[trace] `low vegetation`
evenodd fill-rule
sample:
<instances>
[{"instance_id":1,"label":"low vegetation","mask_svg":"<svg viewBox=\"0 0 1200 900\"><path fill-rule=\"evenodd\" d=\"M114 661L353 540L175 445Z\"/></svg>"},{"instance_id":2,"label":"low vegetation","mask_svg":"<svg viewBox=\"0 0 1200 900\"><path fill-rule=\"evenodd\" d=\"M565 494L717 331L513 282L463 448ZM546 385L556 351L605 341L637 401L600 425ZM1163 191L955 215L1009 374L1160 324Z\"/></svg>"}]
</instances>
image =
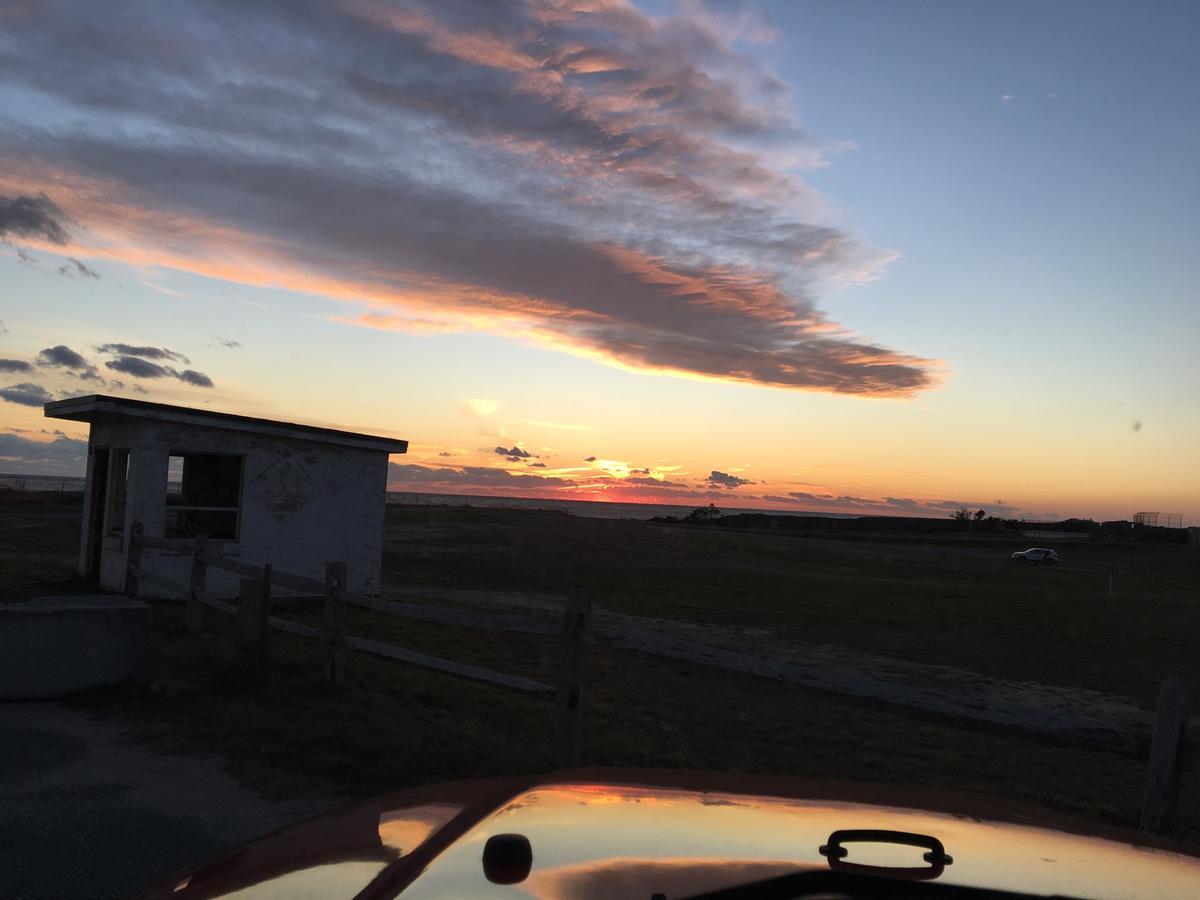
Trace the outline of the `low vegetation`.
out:
<instances>
[{"instance_id":1,"label":"low vegetation","mask_svg":"<svg viewBox=\"0 0 1200 900\"><path fill-rule=\"evenodd\" d=\"M1059 568L1022 568L1008 559L1012 546L946 547L934 539L904 546L788 534L574 518L554 512L394 506L389 509L384 579L389 598L436 597L438 589L557 594L583 584L603 606L641 615L763 627L791 636L1000 675L1095 688L1127 696L1149 707L1162 676L1175 671L1194 677L1199 552L1185 546L1071 546ZM547 703L357 655L350 656L348 685L335 691L319 684L316 646L291 636L271 634L271 675L261 682L239 667L230 621L212 611L204 634L186 633L180 607L156 607L155 679L150 686L100 692L77 701L90 709L118 712L143 736L182 749L220 750L243 776L271 793L331 792L354 796L451 778L545 770L550 764L551 707ZM1144 770L1139 760L1057 746L1037 739L638 654L593 649L585 725L584 763L767 772L957 788L1018 798L1112 823L1136 825ZM554 639L478 632L350 611L349 632L552 683L556 662ZM35 527L0 531L6 583L44 594L69 585L77 525L67 517ZM1187 780L1181 810L1181 834L1200 839L1200 783ZM287 617L316 622L316 610L294 609ZM1107 595L1108 570L1115 572L1115 593Z\"/></svg>"}]
</instances>

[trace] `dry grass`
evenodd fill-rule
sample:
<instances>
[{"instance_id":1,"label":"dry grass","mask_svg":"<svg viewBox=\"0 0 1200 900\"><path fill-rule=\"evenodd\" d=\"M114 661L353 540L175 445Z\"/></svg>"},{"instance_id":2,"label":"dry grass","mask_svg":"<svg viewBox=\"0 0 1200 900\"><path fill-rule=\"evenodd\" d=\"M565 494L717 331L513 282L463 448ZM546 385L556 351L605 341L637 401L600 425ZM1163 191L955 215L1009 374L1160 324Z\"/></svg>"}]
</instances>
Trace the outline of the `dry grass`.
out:
<instances>
[{"instance_id":1,"label":"dry grass","mask_svg":"<svg viewBox=\"0 0 1200 900\"><path fill-rule=\"evenodd\" d=\"M572 518L558 513L511 510L412 507L390 509L383 585L400 598L409 584L505 591L564 592L577 585L588 586L602 605L634 614L767 627L788 638L835 644L921 662L952 665L998 677L1090 688L1132 698L1146 707L1152 705L1167 674L1197 675L1196 639L1200 634L1200 548L1183 545L1074 545L1059 547L1065 563L1058 567L1026 567L1009 560L1010 552L1029 542L926 540L897 544L806 539L802 535L661 526L650 523ZM1109 570L1114 571L1114 595L1107 597Z\"/></svg>"},{"instance_id":2,"label":"dry grass","mask_svg":"<svg viewBox=\"0 0 1200 900\"><path fill-rule=\"evenodd\" d=\"M999 569L991 556L960 557L934 552L896 552L882 545L844 544L768 534L729 534L511 510L390 509L384 580L390 593L404 595L406 585L555 592L586 583L604 605L635 613L769 626L789 635L985 671L1111 690L1147 701L1164 672L1181 670L1193 675L1196 625L1193 548L1079 548L1089 564L1117 566L1138 591L1098 598L1092 571ZM177 607L156 608L156 677L151 688L98 692L80 703L117 710L149 738L183 748L218 750L270 792L339 791L356 795L459 777L548 769L552 711L547 703L353 654L346 687L334 691L319 684L313 644L273 633L271 676L260 683L238 666L230 622L213 612L205 634L188 634ZM1143 772L1138 760L1051 745L1032 737L902 712L773 682L641 655L593 649L583 762L778 773L959 788L1018 798L1119 824L1136 824ZM553 639L493 634L393 619L369 611L351 610L350 632L553 682L556 648ZM20 571L5 569L5 580L47 593L72 563L75 533L69 522L44 525L35 540L0 531L0 550ZM1185 784L1180 833L1200 839L1200 783Z\"/></svg>"},{"instance_id":3,"label":"dry grass","mask_svg":"<svg viewBox=\"0 0 1200 900\"><path fill-rule=\"evenodd\" d=\"M76 593L93 589L78 577L79 519L82 500L80 493L0 491L0 602L23 601L39 595Z\"/></svg>"}]
</instances>

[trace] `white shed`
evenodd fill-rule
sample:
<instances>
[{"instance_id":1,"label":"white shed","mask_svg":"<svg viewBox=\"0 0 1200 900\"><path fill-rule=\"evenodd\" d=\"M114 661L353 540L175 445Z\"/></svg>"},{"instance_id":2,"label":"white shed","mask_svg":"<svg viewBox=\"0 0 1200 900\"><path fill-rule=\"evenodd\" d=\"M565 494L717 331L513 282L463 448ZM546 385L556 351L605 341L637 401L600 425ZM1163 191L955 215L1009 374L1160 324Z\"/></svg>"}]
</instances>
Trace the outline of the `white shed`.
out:
<instances>
[{"instance_id":1,"label":"white shed","mask_svg":"<svg viewBox=\"0 0 1200 900\"><path fill-rule=\"evenodd\" d=\"M347 586L352 593L371 596L379 592L388 454L407 452L407 441L191 408L107 396L93 395L47 403L45 416L91 423L79 565L81 574L114 591L124 591L132 523L141 522L145 536L179 542L180 553L144 548L140 570L183 585L189 584L190 559L186 554L198 536L206 536L211 549L231 559L322 580L326 561L344 561L347 567ZM217 597L236 597L239 585L236 575L213 569L205 588ZM142 595L161 596L171 592L139 584Z\"/></svg>"}]
</instances>

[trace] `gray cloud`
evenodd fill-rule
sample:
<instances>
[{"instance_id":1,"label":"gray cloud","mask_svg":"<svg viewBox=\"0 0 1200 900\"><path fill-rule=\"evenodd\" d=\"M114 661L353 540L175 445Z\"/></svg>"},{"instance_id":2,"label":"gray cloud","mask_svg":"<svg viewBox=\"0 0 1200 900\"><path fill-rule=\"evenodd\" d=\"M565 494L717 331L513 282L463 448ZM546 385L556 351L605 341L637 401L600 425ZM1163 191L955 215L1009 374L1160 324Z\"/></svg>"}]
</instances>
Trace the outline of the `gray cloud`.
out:
<instances>
[{"instance_id":1,"label":"gray cloud","mask_svg":"<svg viewBox=\"0 0 1200 900\"><path fill-rule=\"evenodd\" d=\"M166 16L154 3L128 2L116 16L108 6L69 1L5 23L11 35L5 72L71 115L18 119L0 138L0 167L19 174L60 167L104 187L77 203L56 196L84 226L93 221L199 270L235 245L252 245L285 272L320 272L337 296L369 297L375 304L356 321L376 327L403 327L406 320L487 322L503 333L532 335L569 350L628 366L793 388L876 395L911 394L933 383L929 361L875 345L839 330L816 305L825 284L875 271L882 257L813 217L812 192L793 172L822 159L789 113L788 88L701 15L649 16L631 6L601 3L584 15L541 3L446 2L213 4L179 7Z\"/></svg>"},{"instance_id":2,"label":"gray cloud","mask_svg":"<svg viewBox=\"0 0 1200 900\"><path fill-rule=\"evenodd\" d=\"M191 369L187 369L173 374L183 382L201 387L210 388L214 387L214 383L208 375Z\"/></svg>"},{"instance_id":3,"label":"gray cloud","mask_svg":"<svg viewBox=\"0 0 1200 900\"><path fill-rule=\"evenodd\" d=\"M70 370L89 370L93 368L81 354L64 345L56 345L56 346L44 349L38 354L38 364L42 366L64 368Z\"/></svg>"},{"instance_id":4,"label":"gray cloud","mask_svg":"<svg viewBox=\"0 0 1200 900\"><path fill-rule=\"evenodd\" d=\"M105 368L137 378L148 379L175 378L186 383L201 387L210 388L214 387L214 383L210 377L203 373L189 369L180 371L172 367L159 365L137 356L124 355L105 362Z\"/></svg>"},{"instance_id":5,"label":"gray cloud","mask_svg":"<svg viewBox=\"0 0 1200 900\"><path fill-rule=\"evenodd\" d=\"M517 461L530 458L533 455L514 444L512 448L507 448L500 446L494 447L494 453L501 456L505 457L510 461Z\"/></svg>"},{"instance_id":6,"label":"gray cloud","mask_svg":"<svg viewBox=\"0 0 1200 900\"><path fill-rule=\"evenodd\" d=\"M0 320L0 335L9 333L9 329L4 324L3 320Z\"/></svg>"},{"instance_id":7,"label":"gray cloud","mask_svg":"<svg viewBox=\"0 0 1200 900\"><path fill-rule=\"evenodd\" d=\"M43 239L57 245L64 245L71 239L64 225L67 220L63 211L44 192L36 195L0 195L0 240L16 238Z\"/></svg>"},{"instance_id":8,"label":"gray cloud","mask_svg":"<svg viewBox=\"0 0 1200 900\"><path fill-rule=\"evenodd\" d=\"M126 356L120 356L113 360L105 361L105 367L111 370L139 378L148 378L152 379L168 377L171 373L167 368L136 357Z\"/></svg>"},{"instance_id":9,"label":"gray cloud","mask_svg":"<svg viewBox=\"0 0 1200 900\"><path fill-rule=\"evenodd\" d=\"M100 275L94 270L89 267L79 260L72 257L67 257L68 262L57 269L58 273L69 277L73 277L77 276L94 279L99 279Z\"/></svg>"},{"instance_id":10,"label":"gray cloud","mask_svg":"<svg viewBox=\"0 0 1200 900\"><path fill-rule=\"evenodd\" d=\"M94 348L99 352L114 355L139 357L144 359L180 362L186 365L190 364L190 360L182 354L164 347L134 345L123 343L105 343Z\"/></svg>"},{"instance_id":11,"label":"gray cloud","mask_svg":"<svg viewBox=\"0 0 1200 900\"><path fill-rule=\"evenodd\" d=\"M1002 517L1010 517L1018 515L1027 515L1028 513L1001 500L989 501L938 500L940 501L925 501L924 506L930 510L955 511L964 507L973 512L982 508L990 515ZM1046 513L1042 515L1052 515Z\"/></svg>"},{"instance_id":12,"label":"gray cloud","mask_svg":"<svg viewBox=\"0 0 1200 900\"><path fill-rule=\"evenodd\" d=\"M217 338L216 343L221 346L230 349L238 349L243 346L240 342L234 339L221 338Z\"/></svg>"},{"instance_id":13,"label":"gray cloud","mask_svg":"<svg viewBox=\"0 0 1200 900\"><path fill-rule=\"evenodd\" d=\"M533 463L529 463L527 467L534 468L546 468L546 464L543 462L535 462Z\"/></svg>"},{"instance_id":14,"label":"gray cloud","mask_svg":"<svg viewBox=\"0 0 1200 900\"><path fill-rule=\"evenodd\" d=\"M0 398L8 402L25 406L40 407L54 398L43 386L32 383L20 383L0 389Z\"/></svg>"},{"instance_id":15,"label":"gray cloud","mask_svg":"<svg viewBox=\"0 0 1200 900\"><path fill-rule=\"evenodd\" d=\"M908 498L886 497L880 500L847 495L820 494L802 491L793 491L784 496L764 496L763 499L771 502L800 503L807 507L827 508L833 511L852 511L867 514L904 514L920 516L939 515L965 507L973 511L984 507L989 514L1007 518L1036 515L998 500L990 503L955 500L916 500Z\"/></svg>"},{"instance_id":16,"label":"gray cloud","mask_svg":"<svg viewBox=\"0 0 1200 900\"><path fill-rule=\"evenodd\" d=\"M5 359L0 359L0 372L13 372L32 373L35 369L31 364L23 360Z\"/></svg>"},{"instance_id":17,"label":"gray cloud","mask_svg":"<svg viewBox=\"0 0 1200 900\"><path fill-rule=\"evenodd\" d=\"M26 471L38 471L72 473L77 472L82 473L87 453L87 441L69 438L56 431L56 439L48 442L35 441L10 433L0 433L0 459L4 459Z\"/></svg>"},{"instance_id":18,"label":"gray cloud","mask_svg":"<svg viewBox=\"0 0 1200 900\"><path fill-rule=\"evenodd\" d=\"M584 459L584 461L589 463L598 461L596 456L590 456Z\"/></svg>"},{"instance_id":19,"label":"gray cloud","mask_svg":"<svg viewBox=\"0 0 1200 900\"><path fill-rule=\"evenodd\" d=\"M716 470L712 470L705 480L710 484L731 489L748 484L754 483L753 481L729 474Z\"/></svg>"},{"instance_id":20,"label":"gray cloud","mask_svg":"<svg viewBox=\"0 0 1200 900\"><path fill-rule=\"evenodd\" d=\"M422 466L414 464L389 463L388 481L397 483L464 487L479 486L493 486L527 488L532 487L569 487L573 482L558 477L528 474L516 474L509 470L484 467L466 467L460 468Z\"/></svg>"}]
</instances>

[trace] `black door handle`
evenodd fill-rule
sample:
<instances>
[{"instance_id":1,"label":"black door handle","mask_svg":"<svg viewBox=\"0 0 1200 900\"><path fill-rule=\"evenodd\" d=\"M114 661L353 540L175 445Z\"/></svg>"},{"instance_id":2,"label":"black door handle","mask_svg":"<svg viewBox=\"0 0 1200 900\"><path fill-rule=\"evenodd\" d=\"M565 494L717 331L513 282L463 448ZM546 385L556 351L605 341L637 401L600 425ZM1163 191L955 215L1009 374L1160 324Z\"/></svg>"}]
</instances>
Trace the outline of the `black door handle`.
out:
<instances>
[{"instance_id":1,"label":"black door handle","mask_svg":"<svg viewBox=\"0 0 1200 900\"><path fill-rule=\"evenodd\" d=\"M831 868L848 871L922 880L938 878L944 871L945 867L953 862L940 840L932 836L882 829L847 829L833 832L824 844L819 847L819 853L827 858ZM844 845L849 843L882 843L917 847L927 850L921 858L930 865L926 867L895 867L867 865L845 861L850 852Z\"/></svg>"}]
</instances>

